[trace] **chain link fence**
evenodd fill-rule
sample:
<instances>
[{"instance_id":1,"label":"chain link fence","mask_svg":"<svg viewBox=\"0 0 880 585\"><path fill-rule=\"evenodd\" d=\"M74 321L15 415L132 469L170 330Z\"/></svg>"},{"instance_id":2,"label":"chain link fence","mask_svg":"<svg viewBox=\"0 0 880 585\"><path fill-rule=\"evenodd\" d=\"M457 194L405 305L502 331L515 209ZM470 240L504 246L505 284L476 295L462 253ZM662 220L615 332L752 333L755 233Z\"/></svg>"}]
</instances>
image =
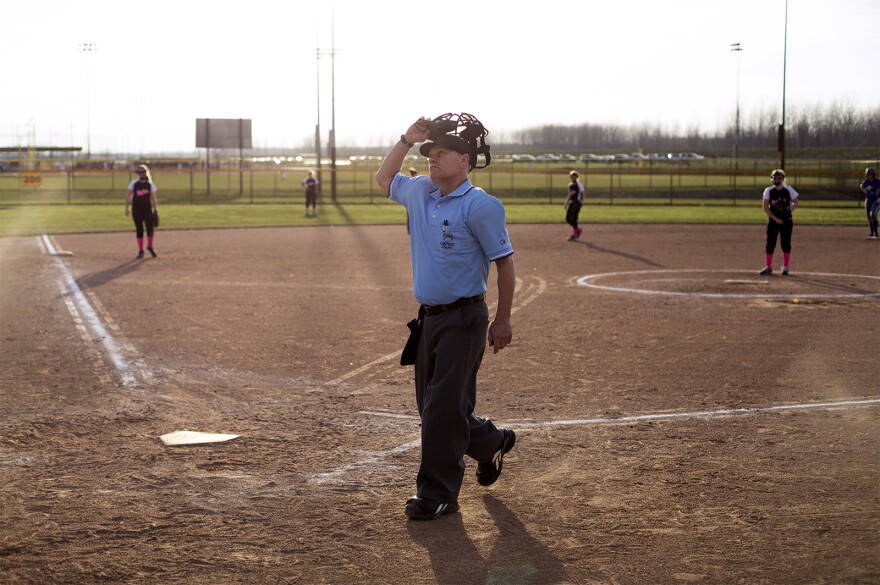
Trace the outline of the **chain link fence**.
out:
<instances>
[{"instance_id":1,"label":"chain link fence","mask_svg":"<svg viewBox=\"0 0 880 585\"><path fill-rule=\"evenodd\" d=\"M386 198L373 179L382 157L358 157L336 162L335 171L327 160L320 165L301 157L228 158L212 160L209 168L203 160L184 159L136 160L84 159L71 157L22 160L0 159L0 205L107 203L122 203L138 162L148 163L162 202L201 204L214 203L304 203L305 192L302 182L308 171L316 172L321 183L320 196L323 202L370 203ZM473 183L505 201L521 203L553 203L565 200L570 170L577 170L586 189L588 201L594 204L699 204L722 205L752 204L770 182L770 173L779 163L771 159L644 160L599 161L527 161L496 155L488 168L470 173ZM786 168L787 180L806 200L826 201L843 206L860 203L864 198L858 187L867 166L879 166L878 161L790 160ZM412 166L421 174L427 174L426 160L412 156L405 161L403 171Z\"/></svg>"}]
</instances>

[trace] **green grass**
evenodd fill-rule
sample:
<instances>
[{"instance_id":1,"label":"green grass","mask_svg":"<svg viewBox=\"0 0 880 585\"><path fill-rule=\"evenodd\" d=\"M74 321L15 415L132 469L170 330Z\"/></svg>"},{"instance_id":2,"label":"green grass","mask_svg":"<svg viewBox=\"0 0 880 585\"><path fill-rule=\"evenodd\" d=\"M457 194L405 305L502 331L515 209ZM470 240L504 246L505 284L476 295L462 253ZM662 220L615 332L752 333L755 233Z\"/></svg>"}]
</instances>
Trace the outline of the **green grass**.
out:
<instances>
[{"instance_id":1,"label":"green grass","mask_svg":"<svg viewBox=\"0 0 880 585\"><path fill-rule=\"evenodd\" d=\"M160 204L161 230L217 228L324 225L384 224L405 224L406 213L402 206L378 198L374 204L320 205L318 218L306 218L303 205L297 204ZM580 214L581 222L588 224L646 223L657 224L763 224L767 221L757 200L735 206L714 204L710 201L670 205L648 200L627 200L613 204L587 204ZM0 236L38 235L42 232L53 234L125 231L133 230L131 219L124 216L122 203L118 205L95 204L0 206ZM802 205L795 213L795 221L800 225L862 225L866 222L863 208L854 205L842 207L827 205L822 202L810 202ZM564 223L564 211L561 204L507 202L506 207L508 223Z\"/></svg>"}]
</instances>

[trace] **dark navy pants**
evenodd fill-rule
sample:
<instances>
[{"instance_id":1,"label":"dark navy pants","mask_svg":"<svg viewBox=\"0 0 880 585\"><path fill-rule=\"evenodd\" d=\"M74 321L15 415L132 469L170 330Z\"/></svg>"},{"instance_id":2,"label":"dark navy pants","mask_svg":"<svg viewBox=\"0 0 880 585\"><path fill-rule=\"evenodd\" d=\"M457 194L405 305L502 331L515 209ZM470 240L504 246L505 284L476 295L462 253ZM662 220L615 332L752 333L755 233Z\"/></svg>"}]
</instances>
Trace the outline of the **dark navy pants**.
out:
<instances>
[{"instance_id":1,"label":"dark navy pants","mask_svg":"<svg viewBox=\"0 0 880 585\"><path fill-rule=\"evenodd\" d=\"M566 222L570 225L575 229L579 228L578 227L578 220L580 211L582 206L581 202L571 200L566 211Z\"/></svg>"},{"instance_id":2,"label":"dark navy pants","mask_svg":"<svg viewBox=\"0 0 880 585\"><path fill-rule=\"evenodd\" d=\"M488 308L484 301L439 314L425 316L415 366L416 401L421 419L421 463L417 478L417 496L447 503L456 501L463 482L465 454L477 461L489 461L503 440L503 433L490 421L475 415L477 375L486 346L488 323Z\"/></svg>"},{"instance_id":3,"label":"dark navy pants","mask_svg":"<svg viewBox=\"0 0 880 585\"><path fill-rule=\"evenodd\" d=\"M767 227L767 238L765 250L766 254L773 254L775 250L777 239L779 236L782 251L786 253L791 252L791 241L793 229L793 221L790 219L785 220L781 225L776 223L773 219L769 219Z\"/></svg>"},{"instance_id":4,"label":"dark navy pants","mask_svg":"<svg viewBox=\"0 0 880 585\"><path fill-rule=\"evenodd\" d=\"M146 226L146 232L148 236L153 236L154 230L152 210L148 202L146 206L136 204L132 206L132 218L136 228L136 238L144 238L144 226Z\"/></svg>"}]
</instances>

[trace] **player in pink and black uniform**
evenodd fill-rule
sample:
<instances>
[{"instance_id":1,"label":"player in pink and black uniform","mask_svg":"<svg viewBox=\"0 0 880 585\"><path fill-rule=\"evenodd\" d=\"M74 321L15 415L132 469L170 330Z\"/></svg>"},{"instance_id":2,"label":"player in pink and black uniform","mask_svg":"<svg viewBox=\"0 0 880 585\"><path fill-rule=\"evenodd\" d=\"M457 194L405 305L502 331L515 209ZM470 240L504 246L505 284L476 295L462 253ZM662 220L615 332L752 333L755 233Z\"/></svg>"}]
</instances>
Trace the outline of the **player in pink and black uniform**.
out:
<instances>
[{"instance_id":1,"label":"player in pink and black uniform","mask_svg":"<svg viewBox=\"0 0 880 585\"><path fill-rule=\"evenodd\" d=\"M125 215L129 217L129 206L131 206L131 215L135 225L139 252L136 258L140 259L144 257L144 230L146 225L147 243L147 249L153 257L158 256L153 247L154 231L154 213L157 213L156 186L153 182L147 165L139 165L137 169L138 178L130 183L125 203Z\"/></svg>"},{"instance_id":2,"label":"player in pink and black uniform","mask_svg":"<svg viewBox=\"0 0 880 585\"><path fill-rule=\"evenodd\" d=\"M878 239L878 212L880 212L880 179L877 178L876 169L872 167L867 167L865 174L866 178L860 185L861 191L866 195L865 208L869 224L870 232L869 239Z\"/></svg>"},{"instance_id":3,"label":"player in pink and black uniform","mask_svg":"<svg viewBox=\"0 0 880 585\"><path fill-rule=\"evenodd\" d=\"M569 186L567 199L564 205L566 212L566 222L574 228L572 234L567 241L574 241L578 240L583 231L578 225L578 217L582 206L585 190L583 186L579 181L579 176L577 172L571 170L570 175L571 182Z\"/></svg>"},{"instance_id":4,"label":"player in pink and black uniform","mask_svg":"<svg viewBox=\"0 0 880 585\"><path fill-rule=\"evenodd\" d=\"M758 274L763 275L772 275L772 261L778 236L780 239L783 252L783 264L782 275L786 277L789 273L789 264L791 253L791 240L793 229L792 211L798 207L798 192L786 183L784 170L776 169L771 174L773 185L765 189L763 193L763 209L769 218L767 227L766 254L766 267Z\"/></svg>"}]
</instances>

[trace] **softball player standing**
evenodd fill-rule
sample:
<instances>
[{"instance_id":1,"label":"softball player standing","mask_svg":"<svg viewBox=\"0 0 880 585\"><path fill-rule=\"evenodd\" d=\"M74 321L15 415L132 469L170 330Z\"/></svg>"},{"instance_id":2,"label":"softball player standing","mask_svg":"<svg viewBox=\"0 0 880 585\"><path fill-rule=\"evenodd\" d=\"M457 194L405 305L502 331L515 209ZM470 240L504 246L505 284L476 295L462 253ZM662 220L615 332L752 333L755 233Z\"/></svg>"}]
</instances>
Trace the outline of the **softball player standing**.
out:
<instances>
[{"instance_id":1,"label":"softball player standing","mask_svg":"<svg viewBox=\"0 0 880 585\"><path fill-rule=\"evenodd\" d=\"M149 169L146 165L139 165L137 169L138 178L130 182L125 203L125 216L129 217L129 209L131 205L131 213L136 229L136 236L139 250L137 258L141 260L144 256L144 232L146 226L147 242L147 249L153 257L158 256L153 247L154 231L154 213L157 213L156 186L152 180Z\"/></svg>"},{"instance_id":2,"label":"softball player standing","mask_svg":"<svg viewBox=\"0 0 880 585\"><path fill-rule=\"evenodd\" d=\"M870 232L869 239L878 239L878 212L880 212L880 179L876 178L876 168L870 167L865 170L866 179L860 183L860 189L865 195L865 208L869 225Z\"/></svg>"},{"instance_id":3,"label":"softball player standing","mask_svg":"<svg viewBox=\"0 0 880 585\"><path fill-rule=\"evenodd\" d=\"M770 174L774 184L763 191L763 210L769 217L765 252L766 256L766 267L758 274L763 275L772 275L772 261L778 236L780 239L783 252L783 264L782 275L786 277L789 273L789 264L791 253L791 240L793 229L792 211L798 207L798 193L791 187L785 184L785 174L783 170L777 169Z\"/></svg>"},{"instance_id":4,"label":"softball player standing","mask_svg":"<svg viewBox=\"0 0 880 585\"><path fill-rule=\"evenodd\" d=\"M585 191L584 187L579 181L579 174L575 171L570 171L571 182L569 186L567 199L564 205L566 212L566 222L574 228L572 234L567 241L577 241L582 233L582 229L578 225L578 217L581 209Z\"/></svg>"}]
</instances>

